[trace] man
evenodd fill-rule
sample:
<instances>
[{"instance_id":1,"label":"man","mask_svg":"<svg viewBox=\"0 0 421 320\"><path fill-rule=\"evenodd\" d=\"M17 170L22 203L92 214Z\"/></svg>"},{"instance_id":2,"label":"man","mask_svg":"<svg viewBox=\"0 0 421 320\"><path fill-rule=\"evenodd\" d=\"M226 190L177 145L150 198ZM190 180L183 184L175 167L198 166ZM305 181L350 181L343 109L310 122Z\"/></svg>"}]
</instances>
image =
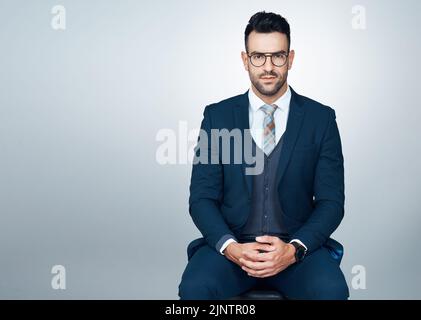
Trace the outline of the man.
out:
<instances>
[{"instance_id":1,"label":"man","mask_svg":"<svg viewBox=\"0 0 421 320\"><path fill-rule=\"evenodd\" d=\"M259 284L278 290L286 297L292 299L347 299L349 295L348 287L339 266L342 255L342 246L330 237L342 220L344 212L344 173L341 143L333 109L296 93L287 83L287 77L294 61L294 51L290 49L290 28L288 22L278 14L261 12L252 16L245 30L245 52L241 53L243 64L250 77L251 87L246 93L205 107L201 128L210 137L215 129L241 130L244 134L251 133L254 152L263 154L263 170L258 174L246 174L247 164L228 164L221 161L194 162L190 188L189 211L194 222L204 237L194 240L188 247L188 263L179 286L180 299L227 299L240 294ZM195 155L198 159L201 153L214 153L215 149L200 136Z\"/></svg>"}]
</instances>

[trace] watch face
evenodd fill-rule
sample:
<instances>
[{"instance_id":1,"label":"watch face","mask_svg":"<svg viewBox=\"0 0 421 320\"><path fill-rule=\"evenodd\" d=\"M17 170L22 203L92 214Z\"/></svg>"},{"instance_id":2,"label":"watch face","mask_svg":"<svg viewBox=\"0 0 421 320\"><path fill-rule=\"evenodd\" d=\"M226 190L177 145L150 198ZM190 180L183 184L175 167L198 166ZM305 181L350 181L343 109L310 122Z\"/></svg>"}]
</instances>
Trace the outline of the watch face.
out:
<instances>
[{"instance_id":1,"label":"watch face","mask_svg":"<svg viewBox=\"0 0 421 320\"><path fill-rule=\"evenodd\" d=\"M297 260L302 260L304 257L305 253L305 249L301 247L299 248L298 248L296 252L297 254Z\"/></svg>"}]
</instances>

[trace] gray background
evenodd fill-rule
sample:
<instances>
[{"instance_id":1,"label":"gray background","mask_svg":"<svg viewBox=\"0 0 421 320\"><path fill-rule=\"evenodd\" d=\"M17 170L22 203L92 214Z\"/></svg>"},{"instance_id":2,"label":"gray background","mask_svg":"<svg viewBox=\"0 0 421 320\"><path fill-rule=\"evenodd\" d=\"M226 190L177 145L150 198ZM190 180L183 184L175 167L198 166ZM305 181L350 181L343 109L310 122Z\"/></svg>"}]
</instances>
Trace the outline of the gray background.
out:
<instances>
[{"instance_id":1,"label":"gray background","mask_svg":"<svg viewBox=\"0 0 421 320\"><path fill-rule=\"evenodd\" d=\"M346 216L334 237L345 245L346 253L342 266L350 287L353 265L364 265L367 273L367 290L351 290L351 299L421 299L420 215L419 202L421 185L420 107L419 59L420 55L419 24L421 17L421 1L164 1L153 3L144 1L8 1L0 0L0 298L78 298L177 299L177 287L186 263L186 245L199 234L188 214L188 192L191 164L159 165L154 157L159 144L155 135L163 127L178 131L179 121L187 121L190 130L199 127L205 105L246 91L250 83L240 60L244 29L251 15L260 10L279 12L288 19L292 28L292 46L296 51L296 59L288 81L296 91L335 108L343 143L346 172ZM51 7L58 3L67 8L67 30L58 32L51 28ZM67 290L53 290L51 286L51 266L64 264L67 274ZM352 6L363 4L367 11L367 30L354 30L351 25Z\"/></svg>"}]
</instances>

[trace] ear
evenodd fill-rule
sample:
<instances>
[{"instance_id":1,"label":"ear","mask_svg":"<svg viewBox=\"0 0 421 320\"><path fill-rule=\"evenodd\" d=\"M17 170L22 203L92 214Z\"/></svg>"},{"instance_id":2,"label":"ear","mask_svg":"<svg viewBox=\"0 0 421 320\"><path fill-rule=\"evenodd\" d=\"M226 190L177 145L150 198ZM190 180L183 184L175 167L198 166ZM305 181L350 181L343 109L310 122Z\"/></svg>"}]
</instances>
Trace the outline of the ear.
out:
<instances>
[{"instance_id":1,"label":"ear","mask_svg":"<svg viewBox=\"0 0 421 320\"><path fill-rule=\"evenodd\" d=\"M292 66L294 59L295 55L295 51L294 50L290 50L288 61L288 69L289 71L292 67Z\"/></svg>"},{"instance_id":2,"label":"ear","mask_svg":"<svg viewBox=\"0 0 421 320\"><path fill-rule=\"evenodd\" d=\"M248 56L246 52L242 51L241 54L242 61L245 69L247 71L249 71L248 58Z\"/></svg>"}]
</instances>

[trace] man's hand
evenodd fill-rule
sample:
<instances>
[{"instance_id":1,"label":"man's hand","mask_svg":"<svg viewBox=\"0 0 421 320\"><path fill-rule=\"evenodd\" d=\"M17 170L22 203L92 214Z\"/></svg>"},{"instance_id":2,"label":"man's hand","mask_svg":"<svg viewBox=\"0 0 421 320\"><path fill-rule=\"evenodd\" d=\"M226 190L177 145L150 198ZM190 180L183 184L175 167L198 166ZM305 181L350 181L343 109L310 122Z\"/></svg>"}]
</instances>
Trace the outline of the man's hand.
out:
<instances>
[{"instance_id":1,"label":"man's hand","mask_svg":"<svg viewBox=\"0 0 421 320\"><path fill-rule=\"evenodd\" d=\"M241 244L236 242L231 242L224 251L224 254L227 258L241 267L244 265L240 261L240 259L248 259L245 253L252 254L259 254L260 251L264 251L269 252L275 250L275 247L269 244L263 243L254 242Z\"/></svg>"},{"instance_id":2,"label":"man's hand","mask_svg":"<svg viewBox=\"0 0 421 320\"><path fill-rule=\"evenodd\" d=\"M295 262L295 248L292 244L286 243L277 237L269 236L256 237L258 244L265 244L274 250L264 250L269 252L260 253L253 251L244 251L242 257L239 257L239 261L242 266L242 269L247 272L249 276L263 278L272 276L282 271Z\"/></svg>"}]
</instances>

